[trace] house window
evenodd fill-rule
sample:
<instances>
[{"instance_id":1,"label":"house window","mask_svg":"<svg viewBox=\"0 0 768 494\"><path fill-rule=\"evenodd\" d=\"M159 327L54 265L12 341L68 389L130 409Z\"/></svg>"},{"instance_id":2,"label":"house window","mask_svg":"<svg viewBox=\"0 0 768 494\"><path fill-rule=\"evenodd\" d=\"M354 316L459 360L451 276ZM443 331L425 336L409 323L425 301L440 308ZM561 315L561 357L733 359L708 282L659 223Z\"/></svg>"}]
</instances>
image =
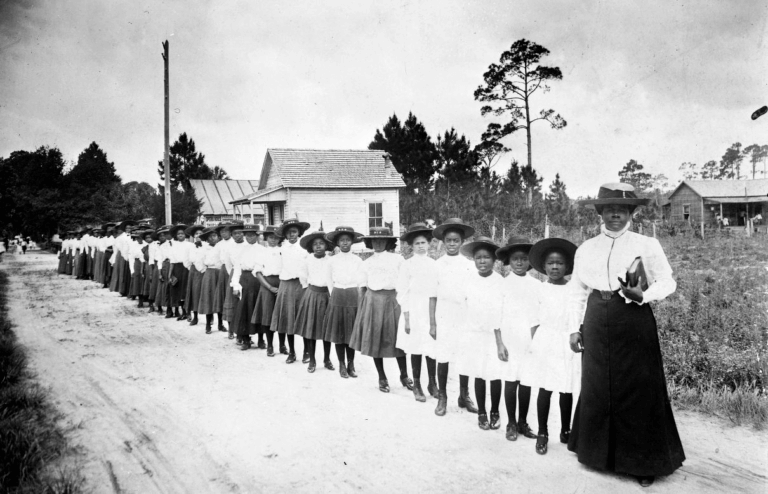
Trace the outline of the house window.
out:
<instances>
[{"instance_id":1,"label":"house window","mask_svg":"<svg viewBox=\"0 0 768 494\"><path fill-rule=\"evenodd\" d=\"M684 204L683 207L683 217L684 221L689 221L690 217L690 205L688 204Z\"/></svg>"},{"instance_id":2,"label":"house window","mask_svg":"<svg viewBox=\"0 0 768 494\"><path fill-rule=\"evenodd\" d=\"M383 227L383 212L382 203L369 203L369 228L378 227Z\"/></svg>"}]
</instances>

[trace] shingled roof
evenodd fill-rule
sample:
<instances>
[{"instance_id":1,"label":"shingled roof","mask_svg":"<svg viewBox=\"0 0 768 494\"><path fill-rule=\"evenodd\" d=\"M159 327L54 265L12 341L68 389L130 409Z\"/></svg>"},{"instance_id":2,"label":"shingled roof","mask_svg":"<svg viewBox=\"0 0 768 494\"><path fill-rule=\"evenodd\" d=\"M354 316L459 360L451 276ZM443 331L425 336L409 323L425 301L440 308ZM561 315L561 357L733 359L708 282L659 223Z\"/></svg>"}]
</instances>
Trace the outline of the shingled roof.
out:
<instances>
[{"instance_id":1,"label":"shingled roof","mask_svg":"<svg viewBox=\"0 0 768 494\"><path fill-rule=\"evenodd\" d=\"M271 177L270 184L275 183L273 178L278 178L283 187L290 188L400 188L405 187L403 180L383 151L377 150L326 150L273 148L267 150L262 175L262 187L267 187L267 177Z\"/></svg>"},{"instance_id":2,"label":"shingled roof","mask_svg":"<svg viewBox=\"0 0 768 494\"><path fill-rule=\"evenodd\" d=\"M190 182L195 191L197 198L203 202L201 215L224 215L233 214L234 209L230 202L234 199L250 194L258 190L259 180L199 180L195 179ZM262 208L257 205L254 214L262 214ZM250 208L246 208L243 212L245 214L251 214Z\"/></svg>"},{"instance_id":3,"label":"shingled roof","mask_svg":"<svg viewBox=\"0 0 768 494\"><path fill-rule=\"evenodd\" d=\"M692 189L701 197L707 199L711 198L714 199L754 197L765 197L768 202L768 179L755 179L751 180L686 180L681 183L670 196L674 194L683 184L687 185Z\"/></svg>"}]
</instances>

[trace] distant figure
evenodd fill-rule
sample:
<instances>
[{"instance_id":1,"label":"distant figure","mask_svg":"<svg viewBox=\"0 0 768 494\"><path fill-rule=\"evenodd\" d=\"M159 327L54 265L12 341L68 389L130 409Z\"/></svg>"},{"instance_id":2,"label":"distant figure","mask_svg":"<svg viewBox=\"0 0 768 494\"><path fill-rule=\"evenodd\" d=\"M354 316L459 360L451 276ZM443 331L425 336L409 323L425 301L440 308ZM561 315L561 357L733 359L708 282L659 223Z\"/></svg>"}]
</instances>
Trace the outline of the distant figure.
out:
<instances>
[{"instance_id":1,"label":"distant figure","mask_svg":"<svg viewBox=\"0 0 768 494\"><path fill-rule=\"evenodd\" d=\"M722 220L722 222L723 226L728 227L729 225L729 219L726 217L725 216Z\"/></svg>"},{"instance_id":2,"label":"distant figure","mask_svg":"<svg viewBox=\"0 0 768 494\"><path fill-rule=\"evenodd\" d=\"M23 255L26 254L27 246L28 248L28 243L27 239L22 239L21 244L22 253Z\"/></svg>"}]
</instances>

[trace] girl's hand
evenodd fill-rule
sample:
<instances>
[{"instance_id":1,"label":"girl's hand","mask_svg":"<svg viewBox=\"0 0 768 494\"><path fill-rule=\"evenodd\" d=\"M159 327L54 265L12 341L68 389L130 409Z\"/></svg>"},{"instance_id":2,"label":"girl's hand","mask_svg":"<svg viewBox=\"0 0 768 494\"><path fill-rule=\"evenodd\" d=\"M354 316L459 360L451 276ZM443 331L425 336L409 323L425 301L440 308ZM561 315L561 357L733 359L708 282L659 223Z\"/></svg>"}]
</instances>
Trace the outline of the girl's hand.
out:
<instances>
[{"instance_id":1,"label":"girl's hand","mask_svg":"<svg viewBox=\"0 0 768 494\"><path fill-rule=\"evenodd\" d=\"M436 323L430 323L430 328L429 333L433 340L436 340Z\"/></svg>"},{"instance_id":2,"label":"girl's hand","mask_svg":"<svg viewBox=\"0 0 768 494\"><path fill-rule=\"evenodd\" d=\"M498 356L501 361L507 362L509 354L507 349L503 343L500 343L497 348L497 350Z\"/></svg>"},{"instance_id":3,"label":"girl's hand","mask_svg":"<svg viewBox=\"0 0 768 494\"><path fill-rule=\"evenodd\" d=\"M270 289L271 293L276 294L278 293L278 288L277 288L273 286Z\"/></svg>"},{"instance_id":4,"label":"girl's hand","mask_svg":"<svg viewBox=\"0 0 768 494\"><path fill-rule=\"evenodd\" d=\"M406 334L410 334L410 325L408 320L406 318L405 325L405 332Z\"/></svg>"},{"instance_id":5,"label":"girl's hand","mask_svg":"<svg viewBox=\"0 0 768 494\"><path fill-rule=\"evenodd\" d=\"M233 291L233 295L237 297L240 297L240 290L238 290L234 289Z\"/></svg>"},{"instance_id":6,"label":"girl's hand","mask_svg":"<svg viewBox=\"0 0 768 494\"><path fill-rule=\"evenodd\" d=\"M584 350L582 339L582 335L579 331L571 334L569 343L570 347L573 352L578 353L583 352Z\"/></svg>"}]
</instances>

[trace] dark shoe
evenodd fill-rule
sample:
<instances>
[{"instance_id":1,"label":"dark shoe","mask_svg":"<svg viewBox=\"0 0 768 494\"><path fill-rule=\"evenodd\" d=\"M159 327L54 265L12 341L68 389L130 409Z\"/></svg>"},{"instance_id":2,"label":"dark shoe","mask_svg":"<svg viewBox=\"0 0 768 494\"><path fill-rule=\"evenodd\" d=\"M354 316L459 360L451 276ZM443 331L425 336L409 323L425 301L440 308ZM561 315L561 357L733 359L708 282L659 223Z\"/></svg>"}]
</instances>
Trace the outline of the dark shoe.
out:
<instances>
[{"instance_id":1,"label":"dark shoe","mask_svg":"<svg viewBox=\"0 0 768 494\"><path fill-rule=\"evenodd\" d=\"M230 340L235 338L235 335L232 333L228 333L228 339L230 339Z\"/></svg>"},{"instance_id":2,"label":"dark shoe","mask_svg":"<svg viewBox=\"0 0 768 494\"><path fill-rule=\"evenodd\" d=\"M290 352L285 362L287 363L285 364L291 364L295 362L296 362L296 357L295 353L291 352Z\"/></svg>"},{"instance_id":3,"label":"dark shoe","mask_svg":"<svg viewBox=\"0 0 768 494\"><path fill-rule=\"evenodd\" d=\"M483 430L489 430L490 426L488 421L488 417L486 413L479 413L478 416L478 427Z\"/></svg>"},{"instance_id":4,"label":"dark shoe","mask_svg":"<svg viewBox=\"0 0 768 494\"><path fill-rule=\"evenodd\" d=\"M385 378L384 380L379 380L379 390L382 392L387 393L391 392L389 387L388 382Z\"/></svg>"},{"instance_id":5,"label":"dark shoe","mask_svg":"<svg viewBox=\"0 0 768 494\"><path fill-rule=\"evenodd\" d=\"M251 341L246 341L242 342L240 349L244 351L250 349L252 344L251 345Z\"/></svg>"},{"instance_id":6,"label":"dark shoe","mask_svg":"<svg viewBox=\"0 0 768 494\"><path fill-rule=\"evenodd\" d=\"M332 371L336 369L335 368L330 360L326 360L325 362L324 360L324 367L327 369Z\"/></svg>"},{"instance_id":7,"label":"dark shoe","mask_svg":"<svg viewBox=\"0 0 768 494\"><path fill-rule=\"evenodd\" d=\"M144 308L144 305L143 300L139 300L139 302L137 308Z\"/></svg>"},{"instance_id":8,"label":"dark shoe","mask_svg":"<svg viewBox=\"0 0 768 494\"><path fill-rule=\"evenodd\" d=\"M198 319L197 317L193 317L189 324L192 326L197 325L198 323Z\"/></svg>"},{"instance_id":9,"label":"dark shoe","mask_svg":"<svg viewBox=\"0 0 768 494\"><path fill-rule=\"evenodd\" d=\"M211 325L207 324L206 323L205 332L207 334L211 334L212 332Z\"/></svg>"},{"instance_id":10,"label":"dark shoe","mask_svg":"<svg viewBox=\"0 0 768 494\"><path fill-rule=\"evenodd\" d=\"M643 476L645 477L638 476L637 479L641 487L648 487L654 483L655 479L655 477L651 476Z\"/></svg>"},{"instance_id":11,"label":"dark shoe","mask_svg":"<svg viewBox=\"0 0 768 494\"><path fill-rule=\"evenodd\" d=\"M447 409L447 395L441 392L438 397L438 402L437 406L434 413L438 416L445 416Z\"/></svg>"},{"instance_id":12,"label":"dark shoe","mask_svg":"<svg viewBox=\"0 0 768 494\"><path fill-rule=\"evenodd\" d=\"M428 383L427 390L429 394L429 395L436 399L440 398L439 397L438 387L434 378L430 378Z\"/></svg>"},{"instance_id":13,"label":"dark shoe","mask_svg":"<svg viewBox=\"0 0 768 494\"><path fill-rule=\"evenodd\" d=\"M518 437L518 433L516 425L513 423L509 423L506 429L506 439L510 441L516 441Z\"/></svg>"},{"instance_id":14,"label":"dark shoe","mask_svg":"<svg viewBox=\"0 0 768 494\"><path fill-rule=\"evenodd\" d=\"M500 428L500 417L499 413L497 413L491 412L490 417L490 429L495 430L496 430Z\"/></svg>"},{"instance_id":15,"label":"dark shoe","mask_svg":"<svg viewBox=\"0 0 768 494\"><path fill-rule=\"evenodd\" d=\"M176 318L177 321L181 321L186 319L186 315L182 314L179 314Z\"/></svg>"},{"instance_id":16,"label":"dark shoe","mask_svg":"<svg viewBox=\"0 0 768 494\"><path fill-rule=\"evenodd\" d=\"M537 438L537 435L535 434L527 423L518 423L517 426L517 430L519 434L524 436L524 437L532 439Z\"/></svg>"},{"instance_id":17,"label":"dark shoe","mask_svg":"<svg viewBox=\"0 0 768 494\"><path fill-rule=\"evenodd\" d=\"M245 342L239 337L238 336L236 343L237 345L241 345ZM230 334L231 336L231 333Z\"/></svg>"},{"instance_id":18,"label":"dark shoe","mask_svg":"<svg viewBox=\"0 0 768 494\"><path fill-rule=\"evenodd\" d=\"M167 312L165 315L165 318L168 319L175 317L173 316L175 315L171 312Z\"/></svg>"},{"instance_id":19,"label":"dark shoe","mask_svg":"<svg viewBox=\"0 0 768 494\"><path fill-rule=\"evenodd\" d=\"M310 362L310 358L308 352L305 351L303 355L302 363L306 363L305 364Z\"/></svg>"},{"instance_id":20,"label":"dark shoe","mask_svg":"<svg viewBox=\"0 0 768 494\"><path fill-rule=\"evenodd\" d=\"M458 400L458 406L461 408L465 408L468 412L473 413L478 413L478 409L469 395L468 388L460 388L460 394Z\"/></svg>"},{"instance_id":21,"label":"dark shoe","mask_svg":"<svg viewBox=\"0 0 768 494\"><path fill-rule=\"evenodd\" d=\"M223 332L228 332L228 331L224 326L223 324L219 324L218 327L218 331Z\"/></svg>"},{"instance_id":22,"label":"dark shoe","mask_svg":"<svg viewBox=\"0 0 768 494\"><path fill-rule=\"evenodd\" d=\"M258 343L258 349L263 350L267 348L267 347L266 343L262 341Z\"/></svg>"},{"instance_id":23,"label":"dark shoe","mask_svg":"<svg viewBox=\"0 0 768 494\"><path fill-rule=\"evenodd\" d=\"M399 379L404 388L405 387L410 390L414 389L413 381L409 378L406 376L404 376Z\"/></svg>"},{"instance_id":24,"label":"dark shoe","mask_svg":"<svg viewBox=\"0 0 768 494\"><path fill-rule=\"evenodd\" d=\"M421 387L420 382L416 381L413 385L413 391L415 399L419 402L426 402L426 396L425 396Z\"/></svg>"},{"instance_id":25,"label":"dark shoe","mask_svg":"<svg viewBox=\"0 0 768 494\"><path fill-rule=\"evenodd\" d=\"M560 435L560 442L564 444L568 444L571 432L570 430L566 430L568 431L561 432Z\"/></svg>"},{"instance_id":26,"label":"dark shoe","mask_svg":"<svg viewBox=\"0 0 768 494\"><path fill-rule=\"evenodd\" d=\"M536 445L535 449L538 454L543 455L547 453L548 447L547 448L548 440L548 434L539 434L537 437Z\"/></svg>"},{"instance_id":27,"label":"dark shoe","mask_svg":"<svg viewBox=\"0 0 768 494\"><path fill-rule=\"evenodd\" d=\"M312 362L310 362L308 366L307 371L310 373L314 373L316 369L316 363Z\"/></svg>"},{"instance_id":28,"label":"dark shoe","mask_svg":"<svg viewBox=\"0 0 768 494\"><path fill-rule=\"evenodd\" d=\"M155 312L155 307L154 305L150 305L149 308L149 313L151 313Z\"/></svg>"},{"instance_id":29,"label":"dark shoe","mask_svg":"<svg viewBox=\"0 0 768 494\"><path fill-rule=\"evenodd\" d=\"M275 355L274 349L272 346L268 346L270 347L267 347L267 356L270 357L274 357Z\"/></svg>"},{"instance_id":30,"label":"dark shoe","mask_svg":"<svg viewBox=\"0 0 768 494\"><path fill-rule=\"evenodd\" d=\"M347 372L350 378L357 378L358 376L355 369L354 364L350 362L347 366Z\"/></svg>"},{"instance_id":31,"label":"dark shoe","mask_svg":"<svg viewBox=\"0 0 768 494\"><path fill-rule=\"evenodd\" d=\"M288 355L288 351L285 345L281 345L279 349L279 353L282 354Z\"/></svg>"},{"instance_id":32,"label":"dark shoe","mask_svg":"<svg viewBox=\"0 0 768 494\"><path fill-rule=\"evenodd\" d=\"M345 378L349 378L349 375L345 365L344 365L340 363L339 372L341 377L347 379Z\"/></svg>"}]
</instances>

